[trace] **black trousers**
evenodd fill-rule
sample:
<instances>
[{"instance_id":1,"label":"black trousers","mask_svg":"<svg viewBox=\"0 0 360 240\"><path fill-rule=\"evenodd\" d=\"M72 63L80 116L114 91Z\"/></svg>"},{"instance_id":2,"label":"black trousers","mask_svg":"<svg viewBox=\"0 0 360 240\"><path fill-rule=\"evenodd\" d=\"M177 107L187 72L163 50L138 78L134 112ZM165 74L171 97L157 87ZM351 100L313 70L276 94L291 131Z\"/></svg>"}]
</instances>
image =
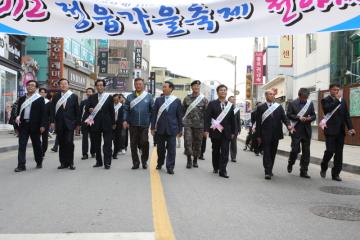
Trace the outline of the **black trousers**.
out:
<instances>
[{"instance_id":1,"label":"black trousers","mask_svg":"<svg viewBox=\"0 0 360 240\"><path fill-rule=\"evenodd\" d=\"M256 154L260 153L260 152L262 149L262 145L258 143L257 138L255 133L252 133L251 136L252 137L251 142L251 148L254 152Z\"/></svg>"},{"instance_id":2,"label":"black trousers","mask_svg":"<svg viewBox=\"0 0 360 240\"><path fill-rule=\"evenodd\" d=\"M90 154L95 154L95 147L91 131L89 126L82 126L82 130L81 128L82 134L82 155L88 155L89 147L89 137L90 139Z\"/></svg>"},{"instance_id":3,"label":"black trousers","mask_svg":"<svg viewBox=\"0 0 360 240\"><path fill-rule=\"evenodd\" d=\"M59 160L61 165L65 167L73 166L74 164L74 129L70 129L64 128L62 129L57 129L57 135L59 147Z\"/></svg>"},{"instance_id":4,"label":"black trousers","mask_svg":"<svg viewBox=\"0 0 360 240\"><path fill-rule=\"evenodd\" d=\"M149 146L148 133L149 129L146 127L130 126L130 136L131 152L133 164L133 166L139 166L140 162L138 154L138 149L141 150L141 162L142 164L146 164L148 160L149 156Z\"/></svg>"},{"instance_id":5,"label":"black trousers","mask_svg":"<svg viewBox=\"0 0 360 240\"><path fill-rule=\"evenodd\" d=\"M206 150L206 144L207 138L205 137L204 136L202 140L201 151L201 152L202 157L205 152Z\"/></svg>"},{"instance_id":6,"label":"black trousers","mask_svg":"<svg viewBox=\"0 0 360 240\"><path fill-rule=\"evenodd\" d=\"M157 165L161 167L164 163L165 159L165 154L166 156L166 168L169 170L173 170L175 166L176 150L176 136L174 135L167 135L157 134L157 150L158 158Z\"/></svg>"},{"instance_id":7,"label":"black trousers","mask_svg":"<svg viewBox=\"0 0 360 240\"><path fill-rule=\"evenodd\" d=\"M300 153L300 148L301 150L300 169L301 172L307 172L310 161L310 147L311 139L308 137L296 137L292 136L291 149L288 162L289 165L294 165L299 153Z\"/></svg>"},{"instance_id":8,"label":"black trousers","mask_svg":"<svg viewBox=\"0 0 360 240\"><path fill-rule=\"evenodd\" d=\"M112 155L112 130L108 131L92 131L91 133L93 136L94 143L95 145L96 159L96 163L99 165L103 165L103 161L101 151L102 138L103 136L104 142L103 147L102 147L104 158L104 165L109 166L111 165Z\"/></svg>"},{"instance_id":9,"label":"black trousers","mask_svg":"<svg viewBox=\"0 0 360 240\"><path fill-rule=\"evenodd\" d=\"M48 141L49 133L49 129L45 129L45 130L41 135L41 139L42 139L41 143L42 151L43 156L45 156L45 154L48 148Z\"/></svg>"},{"instance_id":10,"label":"black trousers","mask_svg":"<svg viewBox=\"0 0 360 240\"><path fill-rule=\"evenodd\" d=\"M328 168L328 164L332 157L334 156L334 166L332 169L332 176L338 176L340 173L342 169L343 157L343 151L345 135L341 134L337 136L325 136L326 138L326 150L324 153L323 159L321 165L321 170L325 172Z\"/></svg>"},{"instance_id":11,"label":"black trousers","mask_svg":"<svg viewBox=\"0 0 360 240\"><path fill-rule=\"evenodd\" d=\"M57 151L59 146L58 135L56 134L55 140L54 144L53 149Z\"/></svg>"},{"instance_id":12,"label":"black trousers","mask_svg":"<svg viewBox=\"0 0 360 240\"><path fill-rule=\"evenodd\" d=\"M121 148L121 144L122 140L121 133L122 130L120 126L116 126L116 129L113 130L113 136L112 134L113 140L113 155L116 156L120 150Z\"/></svg>"},{"instance_id":13,"label":"black trousers","mask_svg":"<svg viewBox=\"0 0 360 240\"><path fill-rule=\"evenodd\" d=\"M220 138L213 138L211 139L212 145L212 162L214 170L218 170L222 173L227 173L227 172L226 168L229 160L229 144L230 140L224 137Z\"/></svg>"},{"instance_id":14,"label":"black trousers","mask_svg":"<svg viewBox=\"0 0 360 240\"><path fill-rule=\"evenodd\" d=\"M279 141L278 139L262 139L263 155L263 165L265 172L265 174L272 174L272 172L274 164L277 151L278 147Z\"/></svg>"},{"instance_id":15,"label":"black trousers","mask_svg":"<svg viewBox=\"0 0 360 240\"><path fill-rule=\"evenodd\" d=\"M18 130L19 130L19 138L18 159L18 168L25 168L26 162L26 150L29 137L30 137L32 144L34 155L35 161L37 164L41 164L43 159L42 154L41 144L40 137L40 129L37 131L32 130L30 126L30 123L26 122L23 122Z\"/></svg>"},{"instance_id":16,"label":"black trousers","mask_svg":"<svg viewBox=\"0 0 360 240\"><path fill-rule=\"evenodd\" d=\"M129 138L129 129L123 129L122 127L121 134L121 149L123 149L127 150L128 146Z\"/></svg>"},{"instance_id":17,"label":"black trousers","mask_svg":"<svg viewBox=\"0 0 360 240\"><path fill-rule=\"evenodd\" d=\"M237 137L235 136L232 140L231 138L230 145L230 154L231 160L236 160L237 154Z\"/></svg>"}]
</instances>

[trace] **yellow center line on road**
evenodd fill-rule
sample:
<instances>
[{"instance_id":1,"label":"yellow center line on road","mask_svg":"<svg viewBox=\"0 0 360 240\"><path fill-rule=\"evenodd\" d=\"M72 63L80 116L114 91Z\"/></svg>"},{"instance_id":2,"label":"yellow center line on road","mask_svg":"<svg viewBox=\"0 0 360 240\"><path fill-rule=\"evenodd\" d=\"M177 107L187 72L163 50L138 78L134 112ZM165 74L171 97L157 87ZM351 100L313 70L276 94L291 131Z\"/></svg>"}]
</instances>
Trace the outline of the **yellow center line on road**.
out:
<instances>
[{"instance_id":1,"label":"yellow center line on road","mask_svg":"<svg viewBox=\"0 0 360 240\"><path fill-rule=\"evenodd\" d=\"M156 240L176 240L173 230L168 213L166 202L162 185L160 175L156 169L157 161L157 153L156 148L153 148L152 155L151 153L150 172L151 183L152 201L153 221L155 233Z\"/></svg>"}]
</instances>

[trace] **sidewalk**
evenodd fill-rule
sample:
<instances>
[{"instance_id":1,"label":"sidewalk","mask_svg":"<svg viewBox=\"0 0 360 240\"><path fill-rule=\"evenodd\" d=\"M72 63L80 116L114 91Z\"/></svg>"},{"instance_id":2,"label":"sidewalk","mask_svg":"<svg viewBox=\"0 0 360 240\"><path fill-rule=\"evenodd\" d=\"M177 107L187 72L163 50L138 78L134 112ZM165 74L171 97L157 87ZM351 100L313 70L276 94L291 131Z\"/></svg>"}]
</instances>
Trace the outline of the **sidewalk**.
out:
<instances>
[{"instance_id":1,"label":"sidewalk","mask_svg":"<svg viewBox=\"0 0 360 240\"><path fill-rule=\"evenodd\" d=\"M360 174L360 146L344 145L343 158L343 170L351 173ZM325 149L325 142L313 140L311 142L311 157L310 162L316 164L320 165ZM291 136L284 136L284 139L280 140L278 150L278 154L288 157L291 149L290 145L291 145ZM241 142L245 142L246 137L249 132L243 128L239 137L238 137ZM299 156L298 158L300 158L300 154Z\"/></svg>"},{"instance_id":2,"label":"sidewalk","mask_svg":"<svg viewBox=\"0 0 360 240\"><path fill-rule=\"evenodd\" d=\"M10 151L17 150L18 148L18 138L13 134L9 134L10 131L0 131L0 154L3 153ZM51 135L52 138L49 138L49 150L52 146L52 145L55 141L55 139L56 135ZM32 147L31 140L29 139L27 147Z\"/></svg>"}]
</instances>

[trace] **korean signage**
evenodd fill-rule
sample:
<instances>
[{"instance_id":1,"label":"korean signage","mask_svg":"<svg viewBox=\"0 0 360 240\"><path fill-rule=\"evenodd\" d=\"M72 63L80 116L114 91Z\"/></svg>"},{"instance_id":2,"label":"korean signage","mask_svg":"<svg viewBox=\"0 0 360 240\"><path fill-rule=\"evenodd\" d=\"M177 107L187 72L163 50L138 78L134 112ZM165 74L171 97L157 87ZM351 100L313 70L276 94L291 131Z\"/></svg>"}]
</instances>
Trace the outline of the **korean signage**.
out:
<instances>
[{"instance_id":1,"label":"korean signage","mask_svg":"<svg viewBox=\"0 0 360 240\"><path fill-rule=\"evenodd\" d=\"M155 95L156 87L155 89L156 81L156 73L154 72L150 72L149 83L149 90L148 92L153 95L155 96Z\"/></svg>"},{"instance_id":2,"label":"korean signage","mask_svg":"<svg viewBox=\"0 0 360 240\"><path fill-rule=\"evenodd\" d=\"M119 72L118 76L121 77L125 77L125 78L129 77L129 62L126 60L121 60L119 64L120 64Z\"/></svg>"},{"instance_id":3,"label":"korean signage","mask_svg":"<svg viewBox=\"0 0 360 240\"><path fill-rule=\"evenodd\" d=\"M50 37L55 36L65 36L73 38L122 39L158 39L181 38L211 38L240 37L293 34L300 34L329 31L349 30L358 28L360 0L306 0L299 1L291 0L245 0L241 1L235 0L208 0L199 2L187 0L179 1L153 1L149 0L125 1L93 0L58 0L54 1L38 0L5 0L1 2L0 15L3 32L14 34L44 36Z\"/></svg>"},{"instance_id":4,"label":"korean signage","mask_svg":"<svg viewBox=\"0 0 360 240\"><path fill-rule=\"evenodd\" d=\"M263 83L264 69L263 65L263 61L264 53L262 52L255 52L254 55L254 71L253 75L254 79L253 84L256 85L262 85Z\"/></svg>"},{"instance_id":5,"label":"korean signage","mask_svg":"<svg viewBox=\"0 0 360 240\"><path fill-rule=\"evenodd\" d=\"M56 38L54 37L50 39L50 46L49 67L49 74L48 85L50 89L57 89L58 87L58 80L62 78L63 78L63 61L64 55L64 42L63 38Z\"/></svg>"},{"instance_id":6,"label":"korean signage","mask_svg":"<svg viewBox=\"0 0 360 240\"><path fill-rule=\"evenodd\" d=\"M127 91L127 83L126 85L127 80L126 78L118 77L108 77L104 79L106 83L106 90L114 90L122 92Z\"/></svg>"},{"instance_id":7,"label":"korean signage","mask_svg":"<svg viewBox=\"0 0 360 240\"><path fill-rule=\"evenodd\" d=\"M86 88L86 84L88 77L84 74L82 74L76 71L69 69L68 70L68 78L67 78L69 81L71 86L73 86L84 89Z\"/></svg>"},{"instance_id":8,"label":"korean signage","mask_svg":"<svg viewBox=\"0 0 360 240\"><path fill-rule=\"evenodd\" d=\"M252 97L252 75L251 73L247 73L246 76L246 99L251 99Z\"/></svg>"},{"instance_id":9,"label":"korean signage","mask_svg":"<svg viewBox=\"0 0 360 240\"><path fill-rule=\"evenodd\" d=\"M135 60L134 58L135 64L135 69L141 69L142 63L142 48L135 48Z\"/></svg>"},{"instance_id":10,"label":"korean signage","mask_svg":"<svg viewBox=\"0 0 360 240\"><path fill-rule=\"evenodd\" d=\"M292 67L293 65L293 36L291 35L280 36L280 66L283 67Z\"/></svg>"},{"instance_id":11,"label":"korean signage","mask_svg":"<svg viewBox=\"0 0 360 240\"><path fill-rule=\"evenodd\" d=\"M109 41L107 40L98 40L98 52L99 56L98 58L99 74L107 74L108 72L108 67L109 49Z\"/></svg>"}]
</instances>

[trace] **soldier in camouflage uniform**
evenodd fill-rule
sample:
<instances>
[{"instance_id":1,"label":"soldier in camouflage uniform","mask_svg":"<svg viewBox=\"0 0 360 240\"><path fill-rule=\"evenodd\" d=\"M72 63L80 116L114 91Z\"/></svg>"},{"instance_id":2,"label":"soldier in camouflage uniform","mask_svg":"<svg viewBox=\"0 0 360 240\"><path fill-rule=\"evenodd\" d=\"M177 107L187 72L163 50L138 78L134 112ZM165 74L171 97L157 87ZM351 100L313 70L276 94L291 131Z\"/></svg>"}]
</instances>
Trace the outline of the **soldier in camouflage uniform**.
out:
<instances>
[{"instance_id":1,"label":"soldier in camouflage uniform","mask_svg":"<svg viewBox=\"0 0 360 240\"><path fill-rule=\"evenodd\" d=\"M187 163L186 168L191 168L192 166L196 168L199 166L197 162L198 158L201 154L201 148L204 131L204 119L205 111L208 101L204 96L200 96L200 86L201 82L197 80L191 83L192 93L184 98L183 103L184 116L183 120L184 130L184 135L185 155L187 155ZM194 104L197 102L196 107ZM193 101L195 103L192 105ZM190 111L191 107L193 109ZM194 157L192 161L192 156Z\"/></svg>"}]
</instances>

